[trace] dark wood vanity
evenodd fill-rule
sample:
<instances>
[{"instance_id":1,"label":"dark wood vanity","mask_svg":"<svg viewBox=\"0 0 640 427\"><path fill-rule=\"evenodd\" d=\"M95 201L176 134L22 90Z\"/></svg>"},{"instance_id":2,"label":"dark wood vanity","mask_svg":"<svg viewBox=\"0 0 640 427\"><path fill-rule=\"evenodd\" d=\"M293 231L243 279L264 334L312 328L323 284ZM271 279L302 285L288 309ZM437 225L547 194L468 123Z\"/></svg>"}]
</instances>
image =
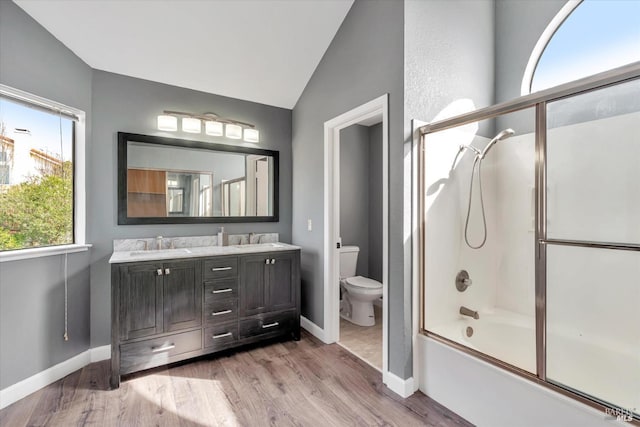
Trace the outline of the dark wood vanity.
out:
<instances>
[{"instance_id":1,"label":"dark wood vanity","mask_svg":"<svg viewBox=\"0 0 640 427\"><path fill-rule=\"evenodd\" d=\"M278 251L208 257L115 263L111 267L112 293L111 388L118 388L122 375L277 337L290 337L298 341L300 334L300 250L279 250Z\"/></svg>"}]
</instances>

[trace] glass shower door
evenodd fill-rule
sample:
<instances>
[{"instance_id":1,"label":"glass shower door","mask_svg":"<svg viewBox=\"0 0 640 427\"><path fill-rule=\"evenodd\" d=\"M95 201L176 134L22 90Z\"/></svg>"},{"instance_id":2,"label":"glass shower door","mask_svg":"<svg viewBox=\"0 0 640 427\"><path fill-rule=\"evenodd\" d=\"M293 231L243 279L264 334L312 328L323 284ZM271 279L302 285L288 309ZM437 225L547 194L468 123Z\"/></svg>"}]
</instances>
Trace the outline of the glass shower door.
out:
<instances>
[{"instance_id":1,"label":"glass shower door","mask_svg":"<svg viewBox=\"0 0 640 427\"><path fill-rule=\"evenodd\" d=\"M546 380L590 398L621 408L623 414L640 413L640 262L640 80L636 79L601 89L550 102L547 107L546 166Z\"/></svg>"}]
</instances>

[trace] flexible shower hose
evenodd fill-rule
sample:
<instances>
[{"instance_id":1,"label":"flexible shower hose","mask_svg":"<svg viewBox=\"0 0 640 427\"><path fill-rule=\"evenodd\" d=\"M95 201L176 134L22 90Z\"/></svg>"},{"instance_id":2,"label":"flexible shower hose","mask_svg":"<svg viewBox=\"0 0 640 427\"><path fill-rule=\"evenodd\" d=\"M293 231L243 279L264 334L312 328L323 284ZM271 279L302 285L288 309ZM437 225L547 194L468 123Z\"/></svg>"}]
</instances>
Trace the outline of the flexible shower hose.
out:
<instances>
[{"instance_id":1,"label":"flexible shower hose","mask_svg":"<svg viewBox=\"0 0 640 427\"><path fill-rule=\"evenodd\" d=\"M487 238L487 230L485 214L485 209L483 200L483 196L481 172L481 168L482 160L481 156L476 155L474 160L470 182L469 191L468 209L465 224L464 236L466 244L473 249L480 249L485 245ZM477 163L478 169L478 177L481 209L483 224L483 239L479 246L473 246L470 242L468 236L468 229L472 200L474 176Z\"/></svg>"}]
</instances>

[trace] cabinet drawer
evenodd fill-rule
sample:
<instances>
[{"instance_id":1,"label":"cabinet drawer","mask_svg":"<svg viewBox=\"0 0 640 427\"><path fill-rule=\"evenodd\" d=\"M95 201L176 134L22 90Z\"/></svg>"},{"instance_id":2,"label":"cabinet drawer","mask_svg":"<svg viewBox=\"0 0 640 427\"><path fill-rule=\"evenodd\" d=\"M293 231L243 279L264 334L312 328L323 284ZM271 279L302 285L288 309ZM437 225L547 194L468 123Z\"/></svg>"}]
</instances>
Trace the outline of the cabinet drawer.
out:
<instances>
[{"instance_id":1,"label":"cabinet drawer","mask_svg":"<svg viewBox=\"0 0 640 427\"><path fill-rule=\"evenodd\" d=\"M237 320L238 316L238 303L237 299L225 299L227 300L216 301L208 303L205 306L204 314L205 322L208 325L216 323L220 323Z\"/></svg>"},{"instance_id":2,"label":"cabinet drawer","mask_svg":"<svg viewBox=\"0 0 640 427\"><path fill-rule=\"evenodd\" d=\"M202 343L201 330L199 329L194 331L181 333L122 345L120 346L121 356L121 373L124 374L135 371L154 367L166 364L178 360L180 354L186 353L202 349Z\"/></svg>"},{"instance_id":3,"label":"cabinet drawer","mask_svg":"<svg viewBox=\"0 0 640 427\"><path fill-rule=\"evenodd\" d=\"M233 278L231 279L227 279L217 280L213 282L205 282L205 302L211 302L209 301L219 300L238 297L238 278Z\"/></svg>"},{"instance_id":4,"label":"cabinet drawer","mask_svg":"<svg viewBox=\"0 0 640 427\"><path fill-rule=\"evenodd\" d=\"M247 319L240 320L239 328L240 338L246 338L263 335L271 335L276 336L290 331L295 320L295 311L289 311L273 314L266 314Z\"/></svg>"},{"instance_id":5,"label":"cabinet drawer","mask_svg":"<svg viewBox=\"0 0 640 427\"><path fill-rule=\"evenodd\" d=\"M219 349L229 346L238 341L238 327L237 322L230 322L232 323L221 324L206 328L204 334L204 342L205 348L210 349L212 348Z\"/></svg>"},{"instance_id":6,"label":"cabinet drawer","mask_svg":"<svg viewBox=\"0 0 640 427\"><path fill-rule=\"evenodd\" d=\"M222 258L208 259L203 262L203 267L204 271L203 273L204 279L209 279L226 278L237 277L238 273L238 262L237 257L224 257Z\"/></svg>"}]
</instances>

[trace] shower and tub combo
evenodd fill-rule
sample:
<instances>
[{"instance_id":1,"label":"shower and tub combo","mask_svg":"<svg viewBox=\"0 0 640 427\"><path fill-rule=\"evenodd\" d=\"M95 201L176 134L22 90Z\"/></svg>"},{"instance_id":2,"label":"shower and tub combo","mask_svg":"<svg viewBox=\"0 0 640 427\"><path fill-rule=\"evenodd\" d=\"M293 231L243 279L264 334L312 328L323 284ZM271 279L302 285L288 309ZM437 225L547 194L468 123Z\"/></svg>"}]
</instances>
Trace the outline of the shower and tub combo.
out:
<instances>
[{"instance_id":1,"label":"shower and tub combo","mask_svg":"<svg viewBox=\"0 0 640 427\"><path fill-rule=\"evenodd\" d=\"M451 347L605 412L621 411L639 422L640 406L640 275L640 170L637 165L640 154L640 78L634 77L531 102L487 110L485 117L478 113L421 128L421 252L421 332L445 348ZM444 368L434 366L430 381ZM444 361L456 359L452 353Z\"/></svg>"}]
</instances>

